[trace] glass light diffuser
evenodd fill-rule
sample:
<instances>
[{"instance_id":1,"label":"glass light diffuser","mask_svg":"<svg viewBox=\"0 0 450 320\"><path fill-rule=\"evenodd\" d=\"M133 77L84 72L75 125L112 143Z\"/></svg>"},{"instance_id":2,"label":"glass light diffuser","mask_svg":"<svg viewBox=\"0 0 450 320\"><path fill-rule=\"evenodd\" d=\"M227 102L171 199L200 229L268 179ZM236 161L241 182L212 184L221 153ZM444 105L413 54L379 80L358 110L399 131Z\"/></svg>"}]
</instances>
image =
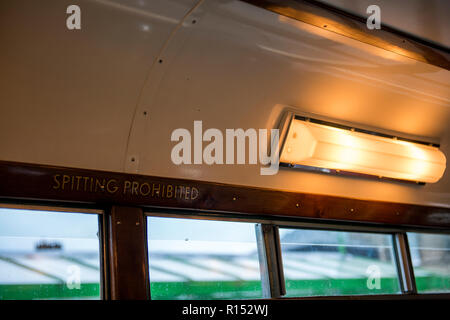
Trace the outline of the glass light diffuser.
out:
<instances>
[{"instance_id":1,"label":"glass light diffuser","mask_svg":"<svg viewBox=\"0 0 450 320\"><path fill-rule=\"evenodd\" d=\"M446 157L437 147L379 136L325 125L297 119L292 116L280 157L280 162L291 164L346 171L383 177L420 182L433 183L438 181L442 176L446 167Z\"/></svg>"}]
</instances>

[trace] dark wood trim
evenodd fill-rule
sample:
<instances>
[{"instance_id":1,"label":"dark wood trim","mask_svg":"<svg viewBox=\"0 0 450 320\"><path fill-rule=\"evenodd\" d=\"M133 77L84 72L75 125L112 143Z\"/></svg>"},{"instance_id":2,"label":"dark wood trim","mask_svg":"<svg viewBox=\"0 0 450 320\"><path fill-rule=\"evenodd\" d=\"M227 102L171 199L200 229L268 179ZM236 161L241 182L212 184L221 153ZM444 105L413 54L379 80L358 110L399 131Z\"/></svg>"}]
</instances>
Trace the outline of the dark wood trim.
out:
<instances>
[{"instance_id":1,"label":"dark wood trim","mask_svg":"<svg viewBox=\"0 0 450 320\"><path fill-rule=\"evenodd\" d=\"M110 271L111 279L110 284L112 300L149 300L149 287L148 268L145 225L146 226L142 209L134 207L113 206L109 216L109 241Z\"/></svg>"},{"instance_id":2,"label":"dark wood trim","mask_svg":"<svg viewBox=\"0 0 450 320\"><path fill-rule=\"evenodd\" d=\"M378 224L407 227L425 227L431 229L450 230L450 208L354 199L341 197L292 192L191 180L167 178L101 171L50 166L0 161L0 201L25 200L51 201L101 205L115 205L182 209L230 213L241 213L252 216L270 216L302 218L311 222L356 222L374 225ZM87 184L77 183L81 180L87 181Z\"/></svg>"},{"instance_id":3,"label":"dark wood trim","mask_svg":"<svg viewBox=\"0 0 450 320\"><path fill-rule=\"evenodd\" d=\"M103 214L98 216L99 226L100 244L100 266L101 274L100 272L101 295L101 300L110 300L110 276L109 251L110 247L109 226L109 219L107 214Z\"/></svg>"},{"instance_id":4,"label":"dark wood trim","mask_svg":"<svg viewBox=\"0 0 450 320\"><path fill-rule=\"evenodd\" d=\"M384 25L378 30L368 30L365 19L326 4L310 0L240 0L242 1L270 11L280 15L304 22L329 31L366 43L412 59L450 70L450 55L448 49Z\"/></svg>"}]
</instances>

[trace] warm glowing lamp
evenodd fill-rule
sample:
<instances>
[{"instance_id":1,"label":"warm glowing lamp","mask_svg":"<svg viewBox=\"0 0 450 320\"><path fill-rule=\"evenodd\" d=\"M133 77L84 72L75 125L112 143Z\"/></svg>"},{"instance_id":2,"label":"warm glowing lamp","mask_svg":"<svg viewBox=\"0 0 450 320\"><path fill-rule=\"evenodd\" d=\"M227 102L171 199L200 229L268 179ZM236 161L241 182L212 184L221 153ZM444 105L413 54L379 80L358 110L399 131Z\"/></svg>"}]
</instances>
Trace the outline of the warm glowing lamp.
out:
<instances>
[{"instance_id":1,"label":"warm glowing lamp","mask_svg":"<svg viewBox=\"0 0 450 320\"><path fill-rule=\"evenodd\" d=\"M290 164L346 171L383 177L420 182L433 183L438 181L442 176L446 167L446 157L437 147L425 144L413 142L356 130L348 128L341 128L326 124L322 121L310 121L302 117L291 116L285 124L284 135L280 157L280 162Z\"/></svg>"}]
</instances>

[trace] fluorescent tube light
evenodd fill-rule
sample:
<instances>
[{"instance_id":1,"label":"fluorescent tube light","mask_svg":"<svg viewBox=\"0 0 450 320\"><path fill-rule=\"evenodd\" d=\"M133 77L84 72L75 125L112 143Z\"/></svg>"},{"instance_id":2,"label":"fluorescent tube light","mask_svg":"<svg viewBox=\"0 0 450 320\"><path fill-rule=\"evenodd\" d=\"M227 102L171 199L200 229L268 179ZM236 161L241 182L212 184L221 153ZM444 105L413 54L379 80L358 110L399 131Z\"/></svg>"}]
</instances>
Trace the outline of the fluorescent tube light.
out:
<instances>
[{"instance_id":1,"label":"fluorescent tube light","mask_svg":"<svg viewBox=\"0 0 450 320\"><path fill-rule=\"evenodd\" d=\"M318 123L290 116L285 123L284 138L280 155L280 162L290 164L345 171L403 180L409 180L417 182L433 183L438 181L442 176L446 167L446 157L437 147L378 135L323 124L320 120Z\"/></svg>"}]
</instances>

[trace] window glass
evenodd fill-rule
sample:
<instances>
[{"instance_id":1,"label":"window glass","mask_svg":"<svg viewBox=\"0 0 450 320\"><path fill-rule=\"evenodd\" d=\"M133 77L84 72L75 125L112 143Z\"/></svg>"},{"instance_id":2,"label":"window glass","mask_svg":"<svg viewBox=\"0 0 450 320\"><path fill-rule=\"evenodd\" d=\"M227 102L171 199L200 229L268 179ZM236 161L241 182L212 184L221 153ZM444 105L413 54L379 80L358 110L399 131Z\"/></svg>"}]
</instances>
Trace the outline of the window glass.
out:
<instances>
[{"instance_id":1,"label":"window glass","mask_svg":"<svg viewBox=\"0 0 450 320\"><path fill-rule=\"evenodd\" d=\"M305 296L319 296L380 294L399 293L400 289L399 285L397 268L393 254L392 235L331 231L324 231L280 228L280 235L284 274L286 282L286 296L296 297Z\"/></svg>"},{"instance_id":2,"label":"window glass","mask_svg":"<svg viewBox=\"0 0 450 320\"><path fill-rule=\"evenodd\" d=\"M261 298L262 294L258 255L256 243L255 224L249 223L152 217L148 217L148 240L151 298L156 299L244 299Z\"/></svg>"},{"instance_id":3,"label":"window glass","mask_svg":"<svg viewBox=\"0 0 450 320\"><path fill-rule=\"evenodd\" d=\"M416 285L418 292L450 292L450 235L427 234L421 233L407 233L416 282Z\"/></svg>"},{"instance_id":4,"label":"window glass","mask_svg":"<svg viewBox=\"0 0 450 320\"><path fill-rule=\"evenodd\" d=\"M0 208L0 299L100 299L100 275L98 225L98 216L94 214L86 214Z\"/></svg>"}]
</instances>

